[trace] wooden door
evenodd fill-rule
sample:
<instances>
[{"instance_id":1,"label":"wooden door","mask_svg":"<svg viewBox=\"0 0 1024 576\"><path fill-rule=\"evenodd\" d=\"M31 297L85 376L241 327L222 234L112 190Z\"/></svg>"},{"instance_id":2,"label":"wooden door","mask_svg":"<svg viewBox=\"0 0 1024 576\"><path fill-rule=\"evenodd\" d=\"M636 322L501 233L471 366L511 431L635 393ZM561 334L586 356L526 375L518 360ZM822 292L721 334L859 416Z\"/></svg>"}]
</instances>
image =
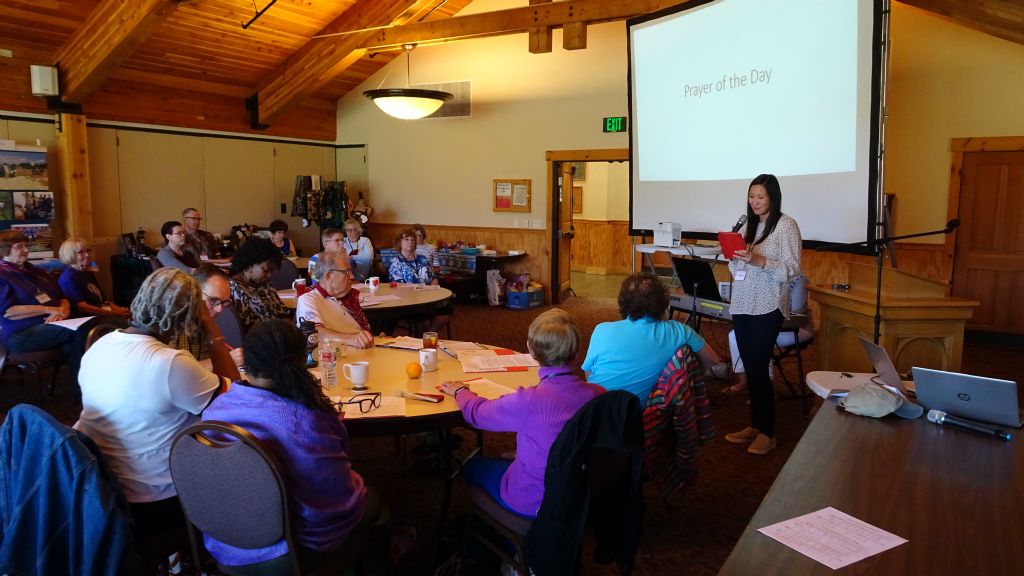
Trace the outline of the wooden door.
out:
<instances>
[{"instance_id":1,"label":"wooden door","mask_svg":"<svg viewBox=\"0 0 1024 576\"><path fill-rule=\"evenodd\" d=\"M574 234L572 204L572 162L561 162L559 173L557 211L558 233L559 237L558 242L557 283L558 289L556 293L557 302L563 302L567 297L571 289L571 245Z\"/></svg>"},{"instance_id":2,"label":"wooden door","mask_svg":"<svg viewBox=\"0 0 1024 576\"><path fill-rule=\"evenodd\" d=\"M966 328L994 332L1024 334L1024 226L1020 226L1024 219L1024 151L964 152L961 177L958 214L961 221L956 240L953 281L953 295L973 299L981 302Z\"/></svg>"}]
</instances>

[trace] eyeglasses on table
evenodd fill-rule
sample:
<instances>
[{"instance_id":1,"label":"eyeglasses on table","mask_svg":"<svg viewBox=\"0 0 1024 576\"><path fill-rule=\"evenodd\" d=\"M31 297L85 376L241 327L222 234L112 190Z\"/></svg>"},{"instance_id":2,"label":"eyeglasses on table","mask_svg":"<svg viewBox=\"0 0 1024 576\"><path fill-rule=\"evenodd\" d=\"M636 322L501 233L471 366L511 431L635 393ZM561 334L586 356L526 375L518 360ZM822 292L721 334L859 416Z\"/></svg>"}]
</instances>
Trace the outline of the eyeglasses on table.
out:
<instances>
[{"instance_id":1,"label":"eyeglasses on table","mask_svg":"<svg viewBox=\"0 0 1024 576\"><path fill-rule=\"evenodd\" d=\"M347 400L343 400L335 404L340 408L344 405L358 405L360 412L364 414L373 411L381 406L381 392L370 392L366 393L360 393L353 396Z\"/></svg>"}]
</instances>

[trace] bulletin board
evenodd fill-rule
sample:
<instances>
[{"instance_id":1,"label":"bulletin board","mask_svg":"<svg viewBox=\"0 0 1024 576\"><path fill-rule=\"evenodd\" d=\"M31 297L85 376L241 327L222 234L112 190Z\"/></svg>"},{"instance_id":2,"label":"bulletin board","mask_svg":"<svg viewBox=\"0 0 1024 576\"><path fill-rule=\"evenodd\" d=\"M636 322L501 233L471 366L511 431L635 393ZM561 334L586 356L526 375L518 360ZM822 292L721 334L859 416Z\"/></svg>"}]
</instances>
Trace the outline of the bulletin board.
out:
<instances>
[{"instance_id":1,"label":"bulletin board","mask_svg":"<svg viewBox=\"0 0 1024 576\"><path fill-rule=\"evenodd\" d=\"M29 147L14 147L12 141L0 141L0 230L16 229L28 238L30 257L53 257L53 237L51 224L54 217L54 193L49 190L47 156L45 148Z\"/></svg>"},{"instance_id":2,"label":"bulletin board","mask_svg":"<svg viewBox=\"0 0 1024 576\"><path fill-rule=\"evenodd\" d=\"M530 212L532 196L530 179L493 179L493 211L500 212Z\"/></svg>"}]
</instances>

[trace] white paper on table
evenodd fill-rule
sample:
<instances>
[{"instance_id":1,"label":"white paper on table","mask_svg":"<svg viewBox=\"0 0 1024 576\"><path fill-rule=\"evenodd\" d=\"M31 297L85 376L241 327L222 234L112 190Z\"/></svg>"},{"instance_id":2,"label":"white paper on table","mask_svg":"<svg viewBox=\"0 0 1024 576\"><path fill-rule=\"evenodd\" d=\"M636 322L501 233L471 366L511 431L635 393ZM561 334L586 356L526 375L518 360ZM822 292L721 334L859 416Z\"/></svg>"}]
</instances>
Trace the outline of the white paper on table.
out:
<instances>
[{"instance_id":1,"label":"white paper on table","mask_svg":"<svg viewBox=\"0 0 1024 576\"><path fill-rule=\"evenodd\" d=\"M297 292L290 290L283 290L277 292L278 296L281 300L297 300Z\"/></svg>"},{"instance_id":2,"label":"white paper on table","mask_svg":"<svg viewBox=\"0 0 1024 576\"><path fill-rule=\"evenodd\" d=\"M475 342L471 342L447 340L443 340L439 342L440 346L449 351L478 350L486 349L485 347Z\"/></svg>"},{"instance_id":3,"label":"white paper on table","mask_svg":"<svg viewBox=\"0 0 1024 576\"><path fill-rule=\"evenodd\" d=\"M876 527L831 507L761 528L758 531L833 569L838 569L907 542L907 540Z\"/></svg>"},{"instance_id":4,"label":"white paper on table","mask_svg":"<svg viewBox=\"0 0 1024 576\"><path fill-rule=\"evenodd\" d=\"M401 300L401 297L394 295L377 295L371 294L369 295L361 295L360 302L362 305L375 304L387 301L392 301Z\"/></svg>"},{"instance_id":5,"label":"white paper on table","mask_svg":"<svg viewBox=\"0 0 1024 576\"><path fill-rule=\"evenodd\" d=\"M468 385L470 390L479 396L488 399L493 400L516 391L508 386L502 385L485 378L476 378L462 381L464 384Z\"/></svg>"},{"instance_id":6,"label":"white paper on table","mask_svg":"<svg viewBox=\"0 0 1024 576\"><path fill-rule=\"evenodd\" d=\"M499 354L494 350L464 350L458 352L458 358L465 373L479 372L506 371L511 368L536 367L540 365L528 354L517 353L511 354Z\"/></svg>"},{"instance_id":7,"label":"white paper on table","mask_svg":"<svg viewBox=\"0 0 1024 576\"><path fill-rule=\"evenodd\" d=\"M69 319L49 323L49 325L59 326L73 331L78 329L81 325L95 317L95 316L88 317Z\"/></svg>"},{"instance_id":8,"label":"white paper on table","mask_svg":"<svg viewBox=\"0 0 1024 576\"><path fill-rule=\"evenodd\" d=\"M423 348L423 343L421 338L415 338L407 336L401 336L397 337L392 337L378 338L374 341L376 346L414 350L419 350Z\"/></svg>"},{"instance_id":9,"label":"white paper on table","mask_svg":"<svg viewBox=\"0 0 1024 576\"><path fill-rule=\"evenodd\" d=\"M366 413L362 413L358 404L343 404L338 408L343 411L345 420L369 418L388 417L404 417L406 414L406 402L404 398L382 395L380 406ZM331 401L337 403L349 400L359 393L339 396L330 396Z\"/></svg>"}]
</instances>

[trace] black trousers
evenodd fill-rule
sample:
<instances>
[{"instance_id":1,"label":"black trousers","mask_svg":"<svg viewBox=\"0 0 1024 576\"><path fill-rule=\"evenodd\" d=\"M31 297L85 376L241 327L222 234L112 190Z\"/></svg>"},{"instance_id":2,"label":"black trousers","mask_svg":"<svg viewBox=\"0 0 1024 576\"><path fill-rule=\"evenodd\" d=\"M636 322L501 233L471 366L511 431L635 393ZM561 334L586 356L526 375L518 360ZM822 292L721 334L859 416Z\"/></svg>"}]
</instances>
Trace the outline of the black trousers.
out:
<instances>
[{"instance_id":1,"label":"black trousers","mask_svg":"<svg viewBox=\"0 0 1024 576\"><path fill-rule=\"evenodd\" d=\"M737 344L747 375L750 400L751 426L767 436L773 437L775 421L774 392L769 370L773 347L784 319L782 312L777 309L770 313L761 315L738 314L733 316L733 320Z\"/></svg>"}]
</instances>

